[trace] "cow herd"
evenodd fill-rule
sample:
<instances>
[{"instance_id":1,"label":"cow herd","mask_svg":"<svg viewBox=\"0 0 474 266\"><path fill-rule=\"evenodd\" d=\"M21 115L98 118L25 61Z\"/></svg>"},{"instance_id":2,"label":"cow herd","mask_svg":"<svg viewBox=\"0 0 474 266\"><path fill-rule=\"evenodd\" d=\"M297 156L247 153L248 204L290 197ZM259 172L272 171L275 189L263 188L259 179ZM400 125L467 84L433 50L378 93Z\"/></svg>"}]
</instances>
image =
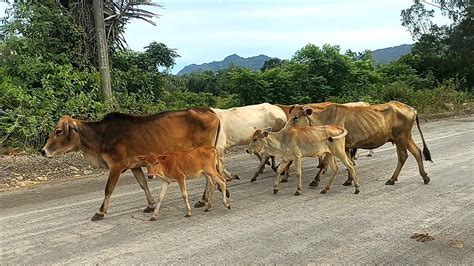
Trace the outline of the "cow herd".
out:
<instances>
[{"instance_id":1,"label":"cow herd","mask_svg":"<svg viewBox=\"0 0 474 266\"><path fill-rule=\"evenodd\" d=\"M107 212L111 196L121 173L130 169L146 196L148 204L144 212L153 214L151 221L158 218L160 206L171 182L178 182L186 208L186 218L192 215L185 181L203 175L206 179L206 187L201 200L194 207L207 206L206 212L214 206L214 193L216 188L222 192L222 204L230 210L227 199L230 195L225 182L240 178L225 169L222 157L225 150L235 146L246 146L246 152L256 155L261 162L251 181L255 181L266 165L270 163L275 172L274 193L278 192L280 183L288 180L290 165L295 164L297 183L295 195L302 194L301 160L305 157L319 158L319 170L310 186L317 187L323 174L331 167L332 174L321 193L329 191L338 170L336 159L340 160L348 170L348 178L344 185L354 185L356 194L360 192L360 187L354 166L354 159L357 149L374 149L390 142L396 146L398 161L396 169L386 185L395 184L409 152L416 158L420 174L426 185L431 181L424 169L422 158L432 160L419 124L418 116L414 108L396 101L382 104L372 105L362 102L341 104L329 103L319 103L303 105L274 105L266 103L228 109L194 108L178 111L172 111L143 116L114 113L107 114L101 121L86 121L64 116L60 119L41 152L48 158L73 151L80 151L93 167L104 167L109 169L104 200L97 213L92 217L93 221L102 220ZM147 167L148 178L159 177L162 182L158 204L153 197L141 167ZM422 152L414 142L411 131L416 123L424 147ZM277 166L276 159L282 160ZM284 178L279 180L284 172Z\"/></svg>"}]
</instances>

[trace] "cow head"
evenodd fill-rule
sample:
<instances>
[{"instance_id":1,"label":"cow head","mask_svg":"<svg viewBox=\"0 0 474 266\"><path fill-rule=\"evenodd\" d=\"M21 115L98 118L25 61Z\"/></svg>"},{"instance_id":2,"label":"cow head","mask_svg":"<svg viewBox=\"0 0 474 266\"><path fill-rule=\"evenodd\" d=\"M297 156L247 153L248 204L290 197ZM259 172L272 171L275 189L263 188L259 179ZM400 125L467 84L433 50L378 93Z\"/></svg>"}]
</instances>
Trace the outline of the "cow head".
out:
<instances>
[{"instance_id":1,"label":"cow head","mask_svg":"<svg viewBox=\"0 0 474 266\"><path fill-rule=\"evenodd\" d=\"M47 157L50 158L56 155L62 154L73 151L77 151L79 149L80 141L80 137L77 131L77 122L69 116L65 115L59 121L55 127L54 131L50 135L45 146L44 146L42 150L42 154Z\"/></svg>"},{"instance_id":2,"label":"cow head","mask_svg":"<svg viewBox=\"0 0 474 266\"><path fill-rule=\"evenodd\" d=\"M256 130L253 134L250 142L246 150L247 153L254 154L254 153L261 154L267 145L267 142L265 138L269 135L268 131Z\"/></svg>"},{"instance_id":3,"label":"cow head","mask_svg":"<svg viewBox=\"0 0 474 266\"><path fill-rule=\"evenodd\" d=\"M289 110L290 116L289 114L289 119L287 123L287 127L290 126L298 126L303 127L310 126L311 122L310 118L313 113L313 109L311 107L307 106L297 105L293 105Z\"/></svg>"},{"instance_id":4,"label":"cow head","mask_svg":"<svg viewBox=\"0 0 474 266\"><path fill-rule=\"evenodd\" d=\"M158 155L154 153L150 153L149 155L141 155L133 157L128 166L128 168L134 168L138 167L145 166L147 167L147 171L149 176L154 176L158 175L160 176L164 176L163 161L169 160L170 156L168 155L164 155L162 154Z\"/></svg>"}]
</instances>

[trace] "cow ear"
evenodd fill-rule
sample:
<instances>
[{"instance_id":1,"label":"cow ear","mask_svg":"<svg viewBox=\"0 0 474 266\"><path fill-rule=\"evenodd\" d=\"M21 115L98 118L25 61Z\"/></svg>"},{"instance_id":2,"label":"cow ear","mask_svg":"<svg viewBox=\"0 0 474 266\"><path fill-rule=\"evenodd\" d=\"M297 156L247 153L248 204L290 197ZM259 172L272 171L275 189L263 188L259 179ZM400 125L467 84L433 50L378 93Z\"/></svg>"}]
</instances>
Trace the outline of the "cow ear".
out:
<instances>
[{"instance_id":1,"label":"cow ear","mask_svg":"<svg viewBox=\"0 0 474 266\"><path fill-rule=\"evenodd\" d=\"M292 105L289 109L288 111L290 115L291 114L293 109L295 108L295 105Z\"/></svg>"},{"instance_id":2,"label":"cow ear","mask_svg":"<svg viewBox=\"0 0 474 266\"><path fill-rule=\"evenodd\" d=\"M264 138L265 136L266 138L269 134L269 132L265 131L263 133Z\"/></svg>"},{"instance_id":3,"label":"cow ear","mask_svg":"<svg viewBox=\"0 0 474 266\"><path fill-rule=\"evenodd\" d=\"M268 127L263 130L266 132L271 132L272 131L272 127Z\"/></svg>"},{"instance_id":4,"label":"cow ear","mask_svg":"<svg viewBox=\"0 0 474 266\"><path fill-rule=\"evenodd\" d=\"M143 166L143 165L146 161L145 162L146 156L144 155L138 155L140 156L136 156L131 159L129 165L128 163L128 168L134 168L138 167Z\"/></svg>"},{"instance_id":5,"label":"cow ear","mask_svg":"<svg viewBox=\"0 0 474 266\"><path fill-rule=\"evenodd\" d=\"M309 108L305 109L305 111L306 115L310 116L313 112L313 109L312 108Z\"/></svg>"}]
</instances>

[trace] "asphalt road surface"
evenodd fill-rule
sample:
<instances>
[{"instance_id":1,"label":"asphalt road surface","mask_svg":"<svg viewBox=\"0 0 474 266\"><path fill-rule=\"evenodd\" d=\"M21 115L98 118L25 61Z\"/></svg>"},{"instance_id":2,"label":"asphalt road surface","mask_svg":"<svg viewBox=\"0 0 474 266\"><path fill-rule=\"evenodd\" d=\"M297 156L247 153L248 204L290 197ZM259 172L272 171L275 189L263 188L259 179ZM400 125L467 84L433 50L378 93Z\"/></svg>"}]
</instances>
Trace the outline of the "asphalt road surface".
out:
<instances>
[{"instance_id":1,"label":"asphalt road surface","mask_svg":"<svg viewBox=\"0 0 474 266\"><path fill-rule=\"evenodd\" d=\"M425 185L418 173L414 158L410 155L395 186L383 185L396 167L396 151L390 143L376 150L374 157L365 157L363 152L357 163L356 170L360 178L361 194L353 195L353 188L341 186L347 175L342 165L332 189L325 196L319 193L328 178L326 173L319 188L311 190L308 186L315 173L316 160L306 159L303 165L303 195L293 196L296 186L293 172L289 183L281 184L279 194L273 195L273 172L269 169L254 183L248 182L258 164L256 157L244 154L230 155L226 159L228 169L239 174L243 180L232 181L230 188L232 209L227 211L220 203L220 193L216 192L216 206L210 213L194 207L192 218L184 218L184 204L177 184L172 184L157 222L148 221L151 215L142 213L146 202L144 194L129 171L122 176L112 198L108 213L103 221L95 222L89 221L101 204L106 180L105 176L55 182L33 187L0 193L1 264L75 264L160 263L299 263L442 264L474 264L474 116L421 124L435 163L424 162L432 183ZM204 187L204 178L188 182L191 205L199 199ZM424 243L410 238L415 233L427 233L435 239ZM151 181L152 194L158 196L161 182ZM414 132L417 143L422 147L416 128Z\"/></svg>"}]
</instances>

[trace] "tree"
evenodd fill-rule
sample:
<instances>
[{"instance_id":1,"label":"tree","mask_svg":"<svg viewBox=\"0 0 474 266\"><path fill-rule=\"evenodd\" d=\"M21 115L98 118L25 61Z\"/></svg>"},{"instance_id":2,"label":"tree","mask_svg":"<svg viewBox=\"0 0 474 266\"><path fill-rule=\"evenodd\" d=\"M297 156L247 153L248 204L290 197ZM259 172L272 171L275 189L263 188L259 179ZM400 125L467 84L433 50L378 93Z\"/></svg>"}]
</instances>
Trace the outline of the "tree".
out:
<instances>
[{"instance_id":1,"label":"tree","mask_svg":"<svg viewBox=\"0 0 474 266\"><path fill-rule=\"evenodd\" d=\"M98 63L99 67L101 89L103 102L107 103L107 102L111 103L113 101L113 97L111 87L110 70L109 66L108 53L107 43L105 34L105 30L103 13L103 4L102 0L93 0L94 13L95 21L95 27L97 46Z\"/></svg>"},{"instance_id":2,"label":"tree","mask_svg":"<svg viewBox=\"0 0 474 266\"><path fill-rule=\"evenodd\" d=\"M412 54L402 57L402 62L411 66L422 76L433 74L440 83L450 79L456 79L460 81L463 89L472 90L474 86L474 50L471 48L474 47L474 9L469 5L469 1L455 1L441 0L434 3L416 1L410 8L401 11L402 25L406 26L411 33L413 37L417 42L412 50ZM440 9L441 13L451 19L452 23L449 25L438 26L432 21L434 10L429 7L433 6Z\"/></svg>"}]
</instances>

